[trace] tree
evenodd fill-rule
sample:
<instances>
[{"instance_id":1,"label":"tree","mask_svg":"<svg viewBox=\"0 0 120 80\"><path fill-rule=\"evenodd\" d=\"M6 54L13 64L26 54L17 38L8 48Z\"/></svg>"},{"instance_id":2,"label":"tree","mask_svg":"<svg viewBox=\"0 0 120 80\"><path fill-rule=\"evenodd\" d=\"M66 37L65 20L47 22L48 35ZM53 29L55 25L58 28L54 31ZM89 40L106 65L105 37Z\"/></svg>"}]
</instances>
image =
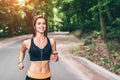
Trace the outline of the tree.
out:
<instances>
[{"instance_id":1,"label":"tree","mask_svg":"<svg viewBox=\"0 0 120 80\"><path fill-rule=\"evenodd\" d=\"M102 5L100 4L102 4L101 0L98 0L99 8L99 13L100 23L102 34L103 39L107 38L106 37L105 24L103 15L102 10Z\"/></svg>"}]
</instances>

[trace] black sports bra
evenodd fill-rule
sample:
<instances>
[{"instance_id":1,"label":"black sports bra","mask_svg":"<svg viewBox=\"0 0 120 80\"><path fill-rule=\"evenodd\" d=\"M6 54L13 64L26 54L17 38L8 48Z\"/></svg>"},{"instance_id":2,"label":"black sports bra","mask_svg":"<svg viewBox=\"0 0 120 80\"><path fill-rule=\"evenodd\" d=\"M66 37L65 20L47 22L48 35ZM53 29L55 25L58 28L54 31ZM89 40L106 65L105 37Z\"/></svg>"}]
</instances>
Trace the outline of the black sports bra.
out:
<instances>
[{"instance_id":1,"label":"black sports bra","mask_svg":"<svg viewBox=\"0 0 120 80\"><path fill-rule=\"evenodd\" d=\"M52 48L50 42L50 41L47 37L47 43L43 49L40 48L34 44L34 41L32 37L31 41L31 45L29 50L30 60L31 61L37 61L50 60L50 56L52 52Z\"/></svg>"}]
</instances>

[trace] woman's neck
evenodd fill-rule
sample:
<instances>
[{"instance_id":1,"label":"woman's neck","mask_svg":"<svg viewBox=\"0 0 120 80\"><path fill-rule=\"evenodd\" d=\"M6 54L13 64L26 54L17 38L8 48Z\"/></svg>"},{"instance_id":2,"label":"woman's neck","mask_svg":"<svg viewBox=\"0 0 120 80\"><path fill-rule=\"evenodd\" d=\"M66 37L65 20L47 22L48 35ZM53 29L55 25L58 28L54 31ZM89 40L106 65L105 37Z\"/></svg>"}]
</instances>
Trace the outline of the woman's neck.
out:
<instances>
[{"instance_id":1,"label":"woman's neck","mask_svg":"<svg viewBox=\"0 0 120 80\"><path fill-rule=\"evenodd\" d=\"M42 34L36 34L35 38L38 40L45 39L45 37L44 33Z\"/></svg>"}]
</instances>

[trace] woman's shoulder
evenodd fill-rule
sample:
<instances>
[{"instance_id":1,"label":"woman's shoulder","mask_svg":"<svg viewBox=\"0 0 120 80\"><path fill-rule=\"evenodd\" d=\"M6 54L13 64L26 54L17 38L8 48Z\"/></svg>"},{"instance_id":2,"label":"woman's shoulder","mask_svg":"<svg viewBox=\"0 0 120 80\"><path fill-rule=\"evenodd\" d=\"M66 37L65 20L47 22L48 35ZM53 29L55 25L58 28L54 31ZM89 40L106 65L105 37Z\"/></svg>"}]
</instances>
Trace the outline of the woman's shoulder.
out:
<instances>
[{"instance_id":1,"label":"woman's shoulder","mask_svg":"<svg viewBox=\"0 0 120 80\"><path fill-rule=\"evenodd\" d=\"M53 38L49 38L50 41L53 42L56 40Z\"/></svg>"},{"instance_id":2,"label":"woman's shoulder","mask_svg":"<svg viewBox=\"0 0 120 80\"><path fill-rule=\"evenodd\" d=\"M24 41L23 39L23 44L28 45L31 43L31 39L25 39Z\"/></svg>"},{"instance_id":3,"label":"woman's shoulder","mask_svg":"<svg viewBox=\"0 0 120 80\"><path fill-rule=\"evenodd\" d=\"M49 38L50 42L52 45L56 43L55 39L53 38Z\"/></svg>"}]
</instances>

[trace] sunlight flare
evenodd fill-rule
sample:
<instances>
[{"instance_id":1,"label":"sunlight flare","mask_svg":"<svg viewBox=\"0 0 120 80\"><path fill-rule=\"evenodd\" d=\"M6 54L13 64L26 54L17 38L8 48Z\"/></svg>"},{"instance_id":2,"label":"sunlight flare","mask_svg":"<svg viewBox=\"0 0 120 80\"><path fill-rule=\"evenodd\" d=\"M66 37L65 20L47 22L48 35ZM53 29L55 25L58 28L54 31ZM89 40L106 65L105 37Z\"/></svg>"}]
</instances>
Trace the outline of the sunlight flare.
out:
<instances>
[{"instance_id":1,"label":"sunlight flare","mask_svg":"<svg viewBox=\"0 0 120 80\"><path fill-rule=\"evenodd\" d=\"M18 0L20 5L23 6L25 6L25 0Z\"/></svg>"}]
</instances>

